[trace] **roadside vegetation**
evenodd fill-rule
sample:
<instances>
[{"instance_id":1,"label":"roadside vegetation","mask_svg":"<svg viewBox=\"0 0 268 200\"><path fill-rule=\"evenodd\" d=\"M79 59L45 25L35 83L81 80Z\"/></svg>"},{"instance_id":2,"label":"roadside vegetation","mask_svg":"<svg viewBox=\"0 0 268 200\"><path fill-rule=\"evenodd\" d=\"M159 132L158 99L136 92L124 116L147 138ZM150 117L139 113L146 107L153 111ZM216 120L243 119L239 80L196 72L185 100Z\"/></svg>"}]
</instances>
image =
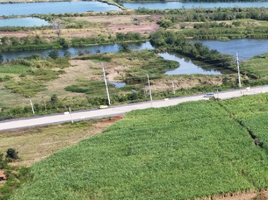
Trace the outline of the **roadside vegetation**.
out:
<instances>
[{"instance_id":1,"label":"roadside vegetation","mask_svg":"<svg viewBox=\"0 0 268 200\"><path fill-rule=\"evenodd\" d=\"M92 198L105 199L120 199L130 197L152 199L188 199L234 195L241 191L249 193L267 188L267 142L263 133L267 132L264 122L268 115L267 94L263 94L222 101L203 101L183 103L176 106L133 111L125 115L123 119L107 128L103 133L81 142L76 145L58 152L32 166L30 174L31 179L29 183L15 192L11 199L28 199L34 197L45 199L48 195L54 199L88 199Z\"/></svg>"},{"instance_id":2,"label":"roadside vegetation","mask_svg":"<svg viewBox=\"0 0 268 200\"><path fill-rule=\"evenodd\" d=\"M11 163L17 162L20 159L16 150L12 148L8 148L5 152L6 153L0 153L0 200L7 200L11 197L12 192L20 187L30 179L28 175L30 170L26 167L22 166L21 167L17 166L13 166Z\"/></svg>"}]
</instances>

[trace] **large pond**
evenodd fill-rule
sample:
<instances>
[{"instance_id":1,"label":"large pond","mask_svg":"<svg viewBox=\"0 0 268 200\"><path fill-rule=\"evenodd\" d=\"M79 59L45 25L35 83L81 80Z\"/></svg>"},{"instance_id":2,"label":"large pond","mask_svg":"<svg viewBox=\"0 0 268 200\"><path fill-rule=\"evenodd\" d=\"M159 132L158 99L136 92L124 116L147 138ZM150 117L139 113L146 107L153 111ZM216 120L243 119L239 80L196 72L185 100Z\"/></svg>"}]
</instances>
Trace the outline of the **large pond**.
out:
<instances>
[{"instance_id":1,"label":"large pond","mask_svg":"<svg viewBox=\"0 0 268 200\"><path fill-rule=\"evenodd\" d=\"M26 18L18 18L4 19L0 19L0 27L9 26L19 26L23 27L40 26L45 26L49 25L49 22L45 21L45 20L37 18L28 17Z\"/></svg>"},{"instance_id":2,"label":"large pond","mask_svg":"<svg viewBox=\"0 0 268 200\"><path fill-rule=\"evenodd\" d=\"M121 9L115 6L95 1L73 1L75 2L72 1L68 2L51 2L33 3L29 3L7 4L1 4L1 9L0 16L18 15L39 14L60 13L82 12L93 11L106 11L117 10L121 10Z\"/></svg>"},{"instance_id":3,"label":"large pond","mask_svg":"<svg viewBox=\"0 0 268 200\"><path fill-rule=\"evenodd\" d=\"M268 2L257 2L253 1L255 2L186 2L188 3L182 2L167 2L159 3L161 2L153 3L124 3L123 6L127 8L136 9L140 8L138 7L143 7L149 9L169 9L188 8L194 8L201 7L206 8L225 7L268 7Z\"/></svg>"},{"instance_id":4,"label":"large pond","mask_svg":"<svg viewBox=\"0 0 268 200\"><path fill-rule=\"evenodd\" d=\"M230 54L234 56L238 53L240 59L245 60L250 58L256 55L265 54L263 53L268 53L268 40L264 40L246 39L240 39L238 40L232 40L223 42L223 41L205 41L200 40L203 44L209 47L209 49L215 49L219 51L221 53Z\"/></svg>"}]
</instances>

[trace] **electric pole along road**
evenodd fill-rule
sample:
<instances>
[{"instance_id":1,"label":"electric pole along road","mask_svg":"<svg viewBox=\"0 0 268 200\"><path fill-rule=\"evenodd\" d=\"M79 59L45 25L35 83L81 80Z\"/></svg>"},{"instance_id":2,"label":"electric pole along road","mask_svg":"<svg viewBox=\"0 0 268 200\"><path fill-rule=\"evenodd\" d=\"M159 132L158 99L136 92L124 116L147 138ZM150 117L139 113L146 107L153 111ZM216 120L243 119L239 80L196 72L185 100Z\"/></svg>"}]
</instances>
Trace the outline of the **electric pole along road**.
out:
<instances>
[{"instance_id":1,"label":"electric pole along road","mask_svg":"<svg viewBox=\"0 0 268 200\"><path fill-rule=\"evenodd\" d=\"M9 120L0 122L0 130L6 130L22 128L52 124L57 123L70 122L82 120L93 118L99 118L120 115L130 111L140 109L144 109L152 107L156 108L169 106L176 105L183 102L191 101L195 101L205 99L203 94L201 95L197 95L180 97L168 99L160 100L156 100L144 102L127 104L126 105L112 106L105 109L98 109L79 111L74 112L70 113L69 112L51 115L42 116L15 120ZM263 93L268 92L268 85L260 86L251 88L232 90L214 93L214 98L225 99L237 97L241 97L243 95L251 95Z\"/></svg>"}]
</instances>

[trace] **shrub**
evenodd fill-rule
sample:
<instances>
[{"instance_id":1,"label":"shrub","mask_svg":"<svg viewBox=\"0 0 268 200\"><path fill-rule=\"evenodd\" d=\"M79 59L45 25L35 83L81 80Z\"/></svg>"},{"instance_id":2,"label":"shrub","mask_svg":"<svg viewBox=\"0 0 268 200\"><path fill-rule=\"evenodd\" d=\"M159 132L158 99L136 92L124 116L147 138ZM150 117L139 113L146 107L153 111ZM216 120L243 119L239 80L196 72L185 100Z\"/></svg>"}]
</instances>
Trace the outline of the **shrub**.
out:
<instances>
[{"instance_id":1,"label":"shrub","mask_svg":"<svg viewBox=\"0 0 268 200\"><path fill-rule=\"evenodd\" d=\"M15 149L11 148L8 148L7 152L6 153L6 157L8 160L11 159L19 159L18 153Z\"/></svg>"}]
</instances>

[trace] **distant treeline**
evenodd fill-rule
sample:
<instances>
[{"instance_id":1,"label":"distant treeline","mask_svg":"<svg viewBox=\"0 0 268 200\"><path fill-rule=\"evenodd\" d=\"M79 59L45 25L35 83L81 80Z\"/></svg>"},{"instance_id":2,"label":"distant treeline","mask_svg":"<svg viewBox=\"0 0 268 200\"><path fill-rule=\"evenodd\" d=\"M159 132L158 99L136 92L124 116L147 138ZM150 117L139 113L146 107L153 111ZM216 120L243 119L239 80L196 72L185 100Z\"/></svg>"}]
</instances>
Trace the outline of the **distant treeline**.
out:
<instances>
[{"instance_id":1,"label":"distant treeline","mask_svg":"<svg viewBox=\"0 0 268 200\"><path fill-rule=\"evenodd\" d=\"M244 19L267 20L268 18L268 8L261 7L259 8L255 7L245 8L238 7L226 8L218 7L220 8L207 8L197 7L199 8L187 9L169 9L165 10L157 9L137 8L136 13L141 14L164 14L174 22L180 22L185 21L183 22L202 21L206 21L211 20L209 21L218 20L227 20Z\"/></svg>"}]
</instances>

